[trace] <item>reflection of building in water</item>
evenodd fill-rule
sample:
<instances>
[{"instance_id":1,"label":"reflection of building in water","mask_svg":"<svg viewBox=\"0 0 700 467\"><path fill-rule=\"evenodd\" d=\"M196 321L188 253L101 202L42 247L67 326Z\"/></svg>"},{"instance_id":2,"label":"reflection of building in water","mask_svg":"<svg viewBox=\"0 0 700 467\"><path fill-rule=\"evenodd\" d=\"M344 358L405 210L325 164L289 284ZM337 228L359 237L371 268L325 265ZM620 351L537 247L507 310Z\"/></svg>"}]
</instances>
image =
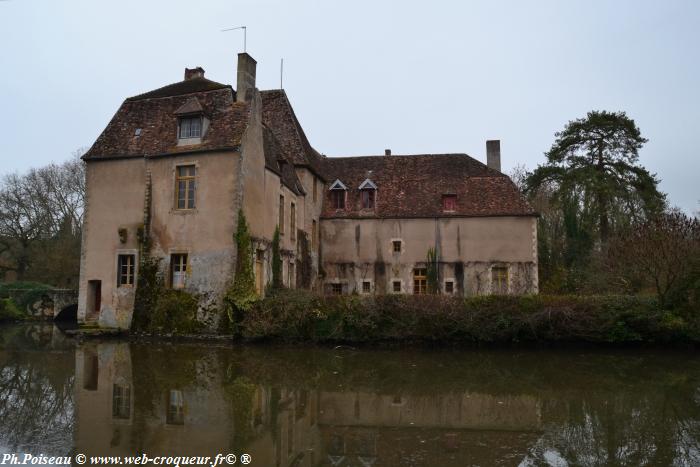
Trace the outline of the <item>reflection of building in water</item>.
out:
<instances>
[{"instance_id":1,"label":"reflection of building in water","mask_svg":"<svg viewBox=\"0 0 700 467\"><path fill-rule=\"evenodd\" d=\"M422 396L381 395L364 392L323 392L320 396L319 421L324 451L323 466L387 466L400 465L403 459L411 458L411 465L460 466L473 462L480 465L490 465L510 458L515 466L525 455L528 447L537 439L537 432L541 427L540 405L536 399L528 396L495 396L471 393Z\"/></svg>"},{"instance_id":2,"label":"reflection of building in water","mask_svg":"<svg viewBox=\"0 0 700 467\"><path fill-rule=\"evenodd\" d=\"M540 408L537 399L526 396L496 396L473 393L450 393L426 396L384 395L367 392L328 392L274 387L258 384L244 376L230 377L225 352L206 352L195 358L188 354L174 358L172 366L155 363L164 350L155 348L139 348L133 361L129 344L100 343L81 346L76 353L76 416L75 450L90 455L130 455L146 453L150 456L214 456L218 453L251 453L256 465L276 467L357 466L400 466L408 459L411 465L439 466L517 464L537 438L541 425ZM194 368L193 373L183 376L187 368Z\"/></svg>"},{"instance_id":3,"label":"reflection of building in water","mask_svg":"<svg viewBox=\"0 0 700 467\"><path fill-rule=\"evenodd\" d=\"M129 343L88 343L76 350L76 381L75 388L76 416L75 443L76 451L90 455L130 455L146 453L150 456L214 456L218 453L250 453L257 465L285 467L289 466L310 467L318 464L316 453L320 450L316 415L318 411L317 399L307 392L275 389L253 384L243 377L231 384L224 382L217 358L195 360L196 374L207 375L205 380L172 377L180 368L133 368Z\"/></svg>"}]
</instances>

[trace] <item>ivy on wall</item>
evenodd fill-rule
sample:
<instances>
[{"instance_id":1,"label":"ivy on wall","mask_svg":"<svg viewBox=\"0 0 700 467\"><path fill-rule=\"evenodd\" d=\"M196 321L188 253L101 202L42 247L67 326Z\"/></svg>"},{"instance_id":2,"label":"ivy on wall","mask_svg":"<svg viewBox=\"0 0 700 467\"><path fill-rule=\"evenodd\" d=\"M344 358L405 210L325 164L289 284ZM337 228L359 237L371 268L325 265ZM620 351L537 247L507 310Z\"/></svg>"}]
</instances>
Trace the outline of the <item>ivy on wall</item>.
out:
<instances>
[{"instance_id":1,"label":"ivy on wall","mask_svg":"<svg viewBox=\"0 0 700 467\"><path fill-rule=\"evenodd\" d=\"M278 290L282 288L283 281L282 280L282 261L280 251L280 235L279 226L277 226L274 233L272 243L272 281L271 286L272 290Z\"/></svg>"},{"instance_id":2,"label":"ivy on wall","mask_svg":"<svg viewBox=\"0 0 700 467\"><path fill-rule=\"evenodd\" d=\"M440 290L439 284L438 273L438 265L437 252L435 248L432 247L428 249L427 256L426 266L427 283L427 287L428 293L433 294L438 294Z\"/></svg>"},{"instance_id":3,"label":"ivy on wall","mask_svg":"<svg viewBox=\"0 0 700 467\"><path fill-rule=\"evenodd\" d=\"M234 279L224 298L224 309L225 313L221 320L221 331L237 334L236 324L244 312L250 309L252 305L258 298L255 287L252 259L252 246L250 233L243 210L239 210L235 241L237 250Z\"/></svg>"}]
</instances>

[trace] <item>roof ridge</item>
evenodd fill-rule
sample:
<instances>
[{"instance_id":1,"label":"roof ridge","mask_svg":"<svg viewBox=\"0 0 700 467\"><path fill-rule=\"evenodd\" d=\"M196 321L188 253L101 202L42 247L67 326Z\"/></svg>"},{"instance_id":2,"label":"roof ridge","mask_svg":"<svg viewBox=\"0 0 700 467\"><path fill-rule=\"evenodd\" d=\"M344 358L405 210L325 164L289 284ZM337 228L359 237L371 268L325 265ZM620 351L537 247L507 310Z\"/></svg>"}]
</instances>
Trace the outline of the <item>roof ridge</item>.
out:
<instances>
[{"instance_id":1,"label":"roof ridge","mask_svg":"<svg viewBox=\"0 0 700 467\"><path fill-rule=\"evenodd\" d=\"M198 77L187 80L174 82L161 87L126 98L125 101L134 101L155 99L170 98L178 96L183 96L208 92L217 91L224 89L230 89L234 94L235 92L230 84L221 83L202 77ZM211 89L196 90L187 92L164 95L158 95L158 93L173 87L180 85L185 86L185 83L192 84L201 83L213 86Z\"/></svg>"}]
</instances>

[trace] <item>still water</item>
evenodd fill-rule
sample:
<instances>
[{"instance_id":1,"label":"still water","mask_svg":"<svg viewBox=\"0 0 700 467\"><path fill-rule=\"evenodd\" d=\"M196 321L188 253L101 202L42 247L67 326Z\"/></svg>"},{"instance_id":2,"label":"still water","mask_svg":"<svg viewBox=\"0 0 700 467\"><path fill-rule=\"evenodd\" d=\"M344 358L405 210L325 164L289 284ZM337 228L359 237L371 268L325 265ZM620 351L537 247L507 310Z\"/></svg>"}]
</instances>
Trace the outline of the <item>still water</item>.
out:
<instances>
[{"instance_id":1,"label":"still water","mask_svg":"<svg viewBox=\"0 0 700 467\"><path fill-rule=\"evenodd\" d=\"M250 454L253 466L365 466L495 466L700 465L700 361L696 353L651 351L521 350L482 351L376 350L247 347L207 344L134 344L118 341L74 343L53 326L0 326L0 452L66 455L183 455Z\"/></svg>"}]
</instances>

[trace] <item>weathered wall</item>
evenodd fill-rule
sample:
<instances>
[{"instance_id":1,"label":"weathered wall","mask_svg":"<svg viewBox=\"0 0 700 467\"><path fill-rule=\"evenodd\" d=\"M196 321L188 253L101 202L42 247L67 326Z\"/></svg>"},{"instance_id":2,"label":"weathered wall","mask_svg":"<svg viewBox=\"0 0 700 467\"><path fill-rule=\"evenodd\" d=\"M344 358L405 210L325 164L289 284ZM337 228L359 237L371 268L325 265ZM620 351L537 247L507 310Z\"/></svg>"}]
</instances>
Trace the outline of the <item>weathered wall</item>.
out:
<instances>
[{"instance_id":1,"label":"weathered wall","mask_svg":"<svg viewBox=\"0 0 700 467\"><path fill-rule=\"evenodd\" d=\"M509 267L510 293L529 293L537 291L536 217L475 217L467 218L405 219L322 219L321 224L322 263L326 283L342 283L345 292L361 291L362 280L371 280L373 293L392 292L392 280L401 280L403 293L413 293L413 268L425 266L428 248L435 247L439 253L439 275L442 288L446 280L454 281L456 293L468 295L491 293L491 266L500 265ZM395 239L402 242L401 253L394 253L392 243Z\"/></svg>"},{"instance_id":2,"label":"weathered wall","mask_svg":"<svg viewBox=\"0 0 700 467\"><path fill-rule=\"evenodd\" d=\"M310 279L312 288L317 288L321 285L318 280L319 267L320 239L320 218L322 210L322 203L326 192L324 182L310 171L306 168L299 167L296 171L297 176L302 184L307 195L303 199L303 224L300 224L308 235L311 258L311 277ZM314 220L316 224L315 242L312 236L312 225ZM314 200L314 178L316 181L316 196Z\"/></svg>"},{"instance_id":3,"label":"weathered wall","mask_svg":"<svg viewBox=\"0 0 700 467\"><path fill-rule=\"evenodd\" d=\"M135 254L138 249L136 234L137 229L143 222L145 183L145 160L139 158L90 162L86 164L86 209L84 217L79 294L78 321L83 322L96 322L100 316L88 307L88 281L101 280L101 295L102 311L112 320L118 319L124 325L131 319L123 314L133 306L134 291L132 287L117 287L117 254L122 253ZM128 232L126 242L122 243L119 236L119 228L126 228Z\"/></svg>"},{"instance_id":4,"label":"weathered wall","mask_svg":"<svg viewBox=\"0 0 700 467\"><path fill-rule=\"evenodd\" d=\"M148 160L148 167L151 172L152 186L152 211L151 236L153 243L152 254L163 259L161 266L167 284L170 255L180 253L188 253L188 265L186 281L186 290L200 295L201 317L215 319L216 310L226 286L232 277L236 251L233 234L240 202L237 185L240 175L241 155L234 152L212 152L161 158ZM176 166L190 164L196 165L196 208L192 210L174 210Z\"/></svg>"},{"instance_id":5,"label":"weathered wall","mask_svg":"<svg viewBox=\"0 0 700 467\"><path fill-rule=\"evenodd\" d=\"M170 255L176 253L188 253L186 289L201 296L202 313L216 306L231 275L235 254L233 234L239 201L236 186L240 171L240 155L234 152L206 152L148 159L127 159L87 163L87 187L88 207L85 220L78 321L95 321L99 316L89 313L87 301L88 280L101 280L101 308L98 321L101 326L127 328L130 324L135 292L134 286L117 286L117 255L122 254L135 254L138 274L138 231L143 223L146 170L150 171L152 184L151 227L152 255L161 258L160 266L166 283L169 277ZM196 165L196 181L195 210L175 210L175 178L177 165ZM119 229L127 229L126 241L120 240Z\"/></svg>"}]
</instances>

